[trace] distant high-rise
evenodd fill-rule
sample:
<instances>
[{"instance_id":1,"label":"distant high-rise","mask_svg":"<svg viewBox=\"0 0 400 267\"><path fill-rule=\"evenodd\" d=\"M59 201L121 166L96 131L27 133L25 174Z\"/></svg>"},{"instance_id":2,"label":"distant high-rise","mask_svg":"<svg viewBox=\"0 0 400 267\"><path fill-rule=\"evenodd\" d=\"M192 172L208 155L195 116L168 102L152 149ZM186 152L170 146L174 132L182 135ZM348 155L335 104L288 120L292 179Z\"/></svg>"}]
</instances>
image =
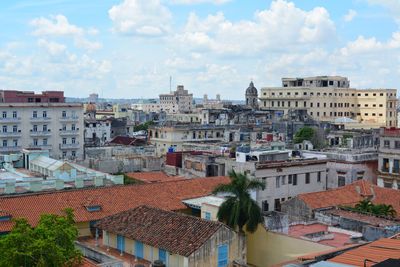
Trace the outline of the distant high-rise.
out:
<instances>
[{"instance_id":1,"label":"distant high-rise","mask_svg":"<svg viewBox=\"0 0 400 267\"><path fill-rule=\"evenodd\" d=\"M91 103L97 103L98 101L99 95L97 93L93 93L89 95L88 102Z\"/></svg>"}]
</instances>

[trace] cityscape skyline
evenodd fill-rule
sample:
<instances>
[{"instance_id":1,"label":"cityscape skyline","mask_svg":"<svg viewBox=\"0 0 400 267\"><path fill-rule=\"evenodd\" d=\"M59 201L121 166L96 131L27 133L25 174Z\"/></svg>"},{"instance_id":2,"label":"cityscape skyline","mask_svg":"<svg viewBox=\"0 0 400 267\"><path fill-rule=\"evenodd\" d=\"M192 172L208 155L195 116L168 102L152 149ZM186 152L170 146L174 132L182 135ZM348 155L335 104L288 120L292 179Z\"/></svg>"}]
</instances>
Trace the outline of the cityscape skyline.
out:
<instances>
[{"instance_id":1,"label":"cityscape skyline","mask_svg":"<svg viewBox=\"0 0 400 267\"><path fill-rule=\"evenodd\" d=\"M3 89L39 91L50 90L64 90L68 97L83 97L94 92L105 98L154 98L169 91L169 78L173 77L172 88L181 83L198 98L206 94L212 99L218 92L223 99L244 99L243 91L252 79L258 89L265 86L280 86L280 77L291 77L325 75L339 75L349 77L353 88L396 88L396 79L400 71L400 62L398 54L400 50L400 4L395 1L340 1L340 5L324 1L254 1L250 3L231 0L187 0L159 1L119 0L96 2L84 2L72 0L50 0L44 1L3 1L0 5L0 14L3 31L0 36L0 81Z\"/></svg>"}]
</instances>

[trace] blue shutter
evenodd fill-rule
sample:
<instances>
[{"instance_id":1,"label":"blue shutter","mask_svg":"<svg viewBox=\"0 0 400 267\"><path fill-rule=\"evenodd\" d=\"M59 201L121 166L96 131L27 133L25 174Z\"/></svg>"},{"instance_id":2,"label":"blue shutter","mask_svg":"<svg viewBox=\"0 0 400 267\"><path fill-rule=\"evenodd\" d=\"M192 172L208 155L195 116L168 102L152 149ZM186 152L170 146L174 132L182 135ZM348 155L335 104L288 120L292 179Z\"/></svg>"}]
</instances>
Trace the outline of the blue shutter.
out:
<instances>
[{"instance_id":1,"label":"blue shutter","mask_svg":"<svg viewBox=\"0 0 400 267\"><path fill-rule=\"evenodd\" d=\"M227 244L223 244L218 246L218 267L226 267L228 264L228 246Z\"/></svg>"},{"instance_id":2,"label":"blue shutter","mask_svg":"<svg viewBox=\"0 0 400 267\"><path fill-rule=\"evenodd\" d=\"M205 212L205 219L207 220L211 220L211 216L210 212Z\"/></svg>"},{"instance_id":3,"label":"blue shutter","mask_svg":"<svg viewBox=\"0 0 400 267\"><path fill-rule=\"evenodd\" d=\"M117 235L117 249L122 253L125 249L125 240L123 236L119 235Z\"/></svg>"},{"instance_id":4,"label":"blue shutter","mask_svg":"<svg viewBox=\"0 0 400 267\"><path fill-rule=\"evenodd\" d=\"M143 247L143 243L139 241L135 241L135 256L138 258L144 258Z\"/></svg>"},{"instance_id":5,"label":"blue shutter","mask_svg":"<svg viewBox=\"0 0 400 267\"><path fill-rule=\"evenodd\" d=\"M162 249L159 249L159 260L162 260L165 265L166 265L167 262L166 251Z\"/></svg>"}]
</instances>

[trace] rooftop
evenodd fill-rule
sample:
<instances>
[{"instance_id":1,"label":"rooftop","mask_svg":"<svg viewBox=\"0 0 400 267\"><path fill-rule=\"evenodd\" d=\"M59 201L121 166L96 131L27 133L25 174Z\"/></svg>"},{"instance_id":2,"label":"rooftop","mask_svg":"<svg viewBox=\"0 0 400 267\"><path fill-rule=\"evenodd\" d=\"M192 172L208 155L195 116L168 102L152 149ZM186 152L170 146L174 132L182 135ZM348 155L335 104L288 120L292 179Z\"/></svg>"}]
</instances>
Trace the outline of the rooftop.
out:
<instances>
[{"instance_id":1,"label":"rooftop","mask_svg":"<svg viewBox=\"0 0 400 267\"><path fill-rule=\"evenodd\" d=\"M182 202L192 208L201 209L202 205L205 204L206 204L218 207L226 200L224 198L211 195L210 196L206 196L197 198L187 199L183 201Z\"/></svg>"},{"instance_id":2,"label":"rooftop","mask_svg":"<svg viewBox=\"0 0 400 267\"><path fill-rule=\"evenodd\" d=\"M35 226L38 222L41 214L63 214L64 208L73 208L76 222L84 222L98 220L107 216L131 209L143 205L148 205L160 208L166 210L179 210L188 208L181 202L185 199L194 198L209 195L217 185L230 182L228 177L211 177L209 178L195 179L138 185L118 186L96 188L74 189L65 191L45 192L24 195L0 196L0 211L9 214L14 218L26 218L31 225ZM6 232L11 230L13 226L13 221L2 221L0 224L0 232ZM86 207L92 205L100 206L100 211L89 211Z\"/></svg>"},{"instance_id":3,"label":"rooftop","mask_svg":"<svg viewBox=\"0 0 400 267\"><path fill-rule=\"evenodd\" d=\"M133 240L137 240L154 247L163 249L171 253L188 257L194 252L208 240L209 240L214 233L222 227L226 227L223 223L206 220L196 217L159 209L147 206L139 206L139 207L107 217L99 221L96 225L99 228L115 234L121 235Z\"/></svg>"},{"instance_id":4,"label":"rooftop","mask_svg":"<svg viewBox=\"0 0 400 267\"><path fill-rule=\"evenodd\" d=\"M352 206L365 198L369 197L374 204L383 204L392 205L396 211L399 218L400 214L400 195L399 190L379 187L365 180L360 180L351 184L341 187L325 191L301 194L296 197L305 202L310 208L315 209L331 207L335 207L341 205L346 206L344 205Z\"/></svg>"},{"instance_id":5,"label":"rooftop","mask_svg":"<svg viewBox=\"0 0 400 267\"><path fill-rule=\"evenodd\" d=\"M163 172L159 171L154 171L156 172L134 172L126 173L127 176L136 180L138 180L147 183L161 182L176 181L184 180L187 178L175 176L169 176Z\"/></svg>"},{"instance_id":6,"label":"rooftop","mask_svg":"<svg viewBox=\"0 0 400 267\"><path fill-rule=\"evenodd\" d=\"M335 257L328 260L328 261L338 263L351 265L356 266L374 266L375 264L391 258L394 259L400 259L400 239L390 238L384 238L365 245L345 252ZM366 263L365 260L369 260Z\"/></svg>"}]
</instances>

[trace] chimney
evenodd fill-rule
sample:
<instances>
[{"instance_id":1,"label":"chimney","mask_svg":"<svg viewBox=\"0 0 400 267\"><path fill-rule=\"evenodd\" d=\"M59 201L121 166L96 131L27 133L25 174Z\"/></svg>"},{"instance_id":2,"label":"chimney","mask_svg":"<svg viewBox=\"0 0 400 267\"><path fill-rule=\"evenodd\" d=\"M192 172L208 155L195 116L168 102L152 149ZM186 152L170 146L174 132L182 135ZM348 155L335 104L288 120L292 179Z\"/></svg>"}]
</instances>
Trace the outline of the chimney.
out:
<instances>
[{"instance_id":1,"label":"chimney","mask_svg":"<svg viewBox=\"0 0 400 267\"><path fill-rule=\"evenodd\" d=\"M84 182L83 178L77 178L79 177L75 178L75 187L78 188L83 188L84 186Z\"/></svg>"},{"instance_id":2,"label":"chimney","mask_svg":"<svg viewBox=\"0 0 400 267\"><path fill-rule=\"evenodd\" d=\"M56 190L60 190L64 189L64 180L60 179L56 179L55 184Z\"/></svg>"},{"instance_id":3,"label":"chimney","mask_svg":"<svg viewBox=\"0 0 400 267\"><path fill-rule=\"evenodd\" d=\"M94 184L96 187L103 186L104 184L104 177L102 176L96 176L94 179Z\"/></svg>"},{"instance_id":4,"label":"chimney","mask_svg":"<svg viewBox=\"0 0 400 267\"><path fill-rule=\"evenodd\" d=\"M5 188L4 193L7 194L11 194L15 193L16 189L15 191L15 183L9 182L8 182L5 184Z\"/></svg>"},{"instance_id":5,"label":"chimney","mask_svg":"<svg viewBox=\"0 0 400 267\"><path fill-rule=\"evenodd\" d=\"M30 181L30 191L37 192L41 191L42 189L42 181L40 180L36 180L38 181Z\"/></svg>"}]
</instances>

